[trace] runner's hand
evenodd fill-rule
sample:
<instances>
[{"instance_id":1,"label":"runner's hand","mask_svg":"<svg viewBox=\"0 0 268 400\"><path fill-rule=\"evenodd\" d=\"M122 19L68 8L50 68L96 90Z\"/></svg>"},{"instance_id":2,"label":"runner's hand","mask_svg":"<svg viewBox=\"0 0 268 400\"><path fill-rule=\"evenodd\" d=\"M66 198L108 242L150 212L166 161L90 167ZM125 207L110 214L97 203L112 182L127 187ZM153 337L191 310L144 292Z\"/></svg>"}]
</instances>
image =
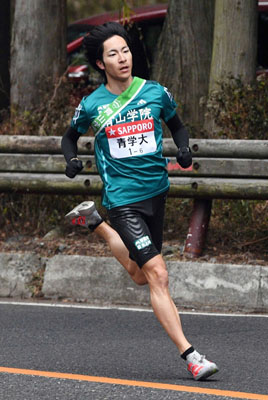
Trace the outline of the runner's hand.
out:
<instances>
[{"instance_id":1,"label":"runner's hand","mask_svg":"<svg viewBox=\"0 0 268 400\"><path fill-rule=\"evenodd\" d=\"M191 151L189 147L183 147L179 149L179 150L176 157L177 161L182 168L187 168L191 166L192 162L192 156Z\"/></svg>"},{"instance_id":2,"label":"runner's hand","mask_svg":"<svg viewBox=\"0 0 268 400\"><path fill-rule=\"evenodd\" d=\"M67 164L65 171L65 175L70 178L74 178L83 168L83 165L81 160L77 159L71 159Z\"/></svg>"}]
</instances>

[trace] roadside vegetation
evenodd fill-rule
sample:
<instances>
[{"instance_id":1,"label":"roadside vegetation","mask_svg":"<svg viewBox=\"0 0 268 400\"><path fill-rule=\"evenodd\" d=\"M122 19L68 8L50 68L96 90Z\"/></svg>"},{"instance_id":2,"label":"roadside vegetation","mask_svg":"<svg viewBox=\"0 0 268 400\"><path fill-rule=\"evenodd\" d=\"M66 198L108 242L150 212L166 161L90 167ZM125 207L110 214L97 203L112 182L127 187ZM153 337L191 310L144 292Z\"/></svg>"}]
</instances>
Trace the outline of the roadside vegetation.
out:
<instances>
[{"instance_id":1,"label":"roadside vegetation","mask_svg":"<svg viewBox=\"0 0 268 400\"><path fill-rule=\"evenodd\" d=\"M268 139L268 77L264 75L259 75L253 85L245 84L238 78L231 77L226 81L220 83L218 90L213 92L208 103L207 114L212 116L218 128L217 135L220 138L235 139L252 139L263 140Z\"/></svg>"}]
</instances>

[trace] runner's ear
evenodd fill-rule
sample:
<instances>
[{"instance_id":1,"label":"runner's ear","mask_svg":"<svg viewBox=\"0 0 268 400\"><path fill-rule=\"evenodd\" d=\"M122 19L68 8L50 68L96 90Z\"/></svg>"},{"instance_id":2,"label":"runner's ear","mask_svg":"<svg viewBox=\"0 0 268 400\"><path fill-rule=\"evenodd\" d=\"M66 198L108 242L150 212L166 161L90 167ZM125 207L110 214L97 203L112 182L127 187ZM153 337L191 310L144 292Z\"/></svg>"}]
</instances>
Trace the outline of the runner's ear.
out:
<instances>
[{"instance_id":1,"label":"runner's ear","mask_svg":"<svg viewBox=\"0 0 268 400\"><path fill-rule=\"evenodd\" d=\"M102 61L98 59L96 60L96 64L101 70L105 70L105 66L103 62L104 61Z\"/></svg>"}]
</instances>

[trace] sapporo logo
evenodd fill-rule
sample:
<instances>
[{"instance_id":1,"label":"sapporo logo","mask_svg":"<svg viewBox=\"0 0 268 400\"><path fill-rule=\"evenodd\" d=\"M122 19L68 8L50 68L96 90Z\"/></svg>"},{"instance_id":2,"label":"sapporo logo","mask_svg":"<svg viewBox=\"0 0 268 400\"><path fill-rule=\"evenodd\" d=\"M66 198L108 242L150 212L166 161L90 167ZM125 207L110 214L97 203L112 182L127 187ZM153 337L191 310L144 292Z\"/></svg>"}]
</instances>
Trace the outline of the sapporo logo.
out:
<instances>
[{"instance_id":1,"label":"sapporo logo","mask_svg":"<svg viewBox=\"0 0 268 400\"><path fill-rule=\"evenodd\" d=\"M135 245L138 250L140 250L150 245L151 245L151 241L149 237L148 236L148 235L145 236L135 241Z\"/></svg>"}]
</instances>

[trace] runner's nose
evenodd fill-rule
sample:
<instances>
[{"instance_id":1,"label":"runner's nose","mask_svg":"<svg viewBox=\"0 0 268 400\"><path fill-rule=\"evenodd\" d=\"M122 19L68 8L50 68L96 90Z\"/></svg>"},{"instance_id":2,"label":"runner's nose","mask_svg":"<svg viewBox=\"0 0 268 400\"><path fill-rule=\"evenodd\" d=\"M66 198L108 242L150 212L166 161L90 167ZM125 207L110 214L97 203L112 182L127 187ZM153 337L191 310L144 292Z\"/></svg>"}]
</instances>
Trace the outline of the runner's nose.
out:
<instances>
[{"instance_id":1,"label":"runner's nose","mask_svg":"<svg viewBox=\"0 0 268 400\"><path fill-rule=\"evenodd\" d=\"M121 52L119 54L119 62L125 62L126 61L126 57L125 53Z\"/></svg>"}]
</instances>

